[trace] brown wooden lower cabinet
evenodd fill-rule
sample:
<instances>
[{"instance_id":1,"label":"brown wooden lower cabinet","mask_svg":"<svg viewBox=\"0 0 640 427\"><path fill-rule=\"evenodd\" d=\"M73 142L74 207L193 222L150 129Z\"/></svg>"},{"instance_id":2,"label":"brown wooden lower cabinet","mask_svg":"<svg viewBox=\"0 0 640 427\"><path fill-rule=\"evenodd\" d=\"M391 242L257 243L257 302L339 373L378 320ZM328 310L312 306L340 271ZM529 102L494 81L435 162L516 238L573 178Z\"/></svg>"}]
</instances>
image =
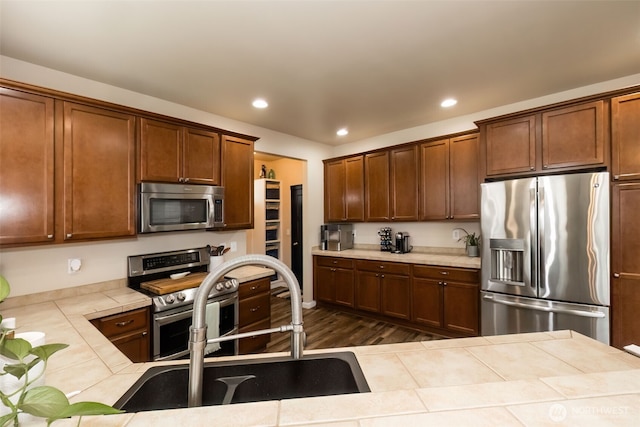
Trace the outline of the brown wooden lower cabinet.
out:
<instances>
[{"instance_id":1,"label":"brown wooden lower cabinet","mask_svg":"<svg viewBox=\"0 0 640 427\"><path fill-rule=\"evenodd\" d=\"M147 307L92 320L91 323L104 335L124 354L134 363L150 361L150 309Z\"/></svg>"},{"instance_id":2,"label":"brown wooden lower cabinet","mask_svg":"<svg viewBox=\"0 0 640 427\"><path fill-rule=\"evenodd\" d=\"M354 307L355 294L353 261L352 259L318 256L314 256L314 292L315 298L319 301L350 307Z\"/></svg>"},{"instance_id":3,"label":"brown wooden lower cabinet","mask_svg":"<svg viewBox=\"0 0 640 427\"><path fill-rule=\"evenodd\" d=\"M432 327L440 328L446 331L468 335L478 335L479 331L479 271L475 270L441 267L413 265L413 321Z\"/></svg>"},{"instance_id":4,"label":"brown wooden lower cabinet","mask_svg":"<svg viewBox=\"0 0 640 427\"><path fill-rule=\"evenodd\" d=\"M242 283L240 284L238 293L239 301L239 311L238 315L239 323L239 332L242 333L271 328L270 283L269 277ZM239 340L239 353L243 354L262 352L270 341L270 334L264 334L242 339Z\"/></svg>"},{"instance_id":5,"label":"brown wooden lower cabinet","mask_svg":"<svg viewBox=\"0 0 640 427\"><path fill-rule=\"evenodd\" d=\"M467 336L477 336L479 332L479 270L366 260L324 256L314 256L314 295L319 304L329 304L338 309L340 304L347 311L371 316L440 335L456 337ZM354 288L354 304L348 305L338 300L338 289L352 289L351 284Z\"/></svg>"}]
</instances>

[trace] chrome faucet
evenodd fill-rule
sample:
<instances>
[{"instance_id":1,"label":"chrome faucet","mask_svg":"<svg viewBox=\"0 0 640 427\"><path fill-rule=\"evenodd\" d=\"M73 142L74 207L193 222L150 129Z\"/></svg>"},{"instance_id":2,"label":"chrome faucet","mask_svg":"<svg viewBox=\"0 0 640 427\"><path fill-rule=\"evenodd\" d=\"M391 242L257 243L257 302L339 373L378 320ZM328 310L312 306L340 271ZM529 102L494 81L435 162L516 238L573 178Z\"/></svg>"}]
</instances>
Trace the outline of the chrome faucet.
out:
<instances>
[{"instance_id":1,"label":"chrome faucet","mask_svg":"<svg viewBox=\"0 0 640 427\"><path fill-rule=\"evenodd\" d=\"M207 276L197 290L194 302L192 324L189 335L189 346L190 354L188 407L201 406L202 402L202 390L205 350L207 344L278 332L291 332L291 356L295 359L302 359L305 336L303 328L301 294L299 284L293 273L285 264L273 257L264 255L245 255L226 262L214 268ZM206 335L206 308L208 296L213 286L227 273L233 270L246 265L261 265L271 268L280 274L289 289L291 305L291 324L273 328L239 334L228 335L207 340Z\"/></svg>"}]
</instances>

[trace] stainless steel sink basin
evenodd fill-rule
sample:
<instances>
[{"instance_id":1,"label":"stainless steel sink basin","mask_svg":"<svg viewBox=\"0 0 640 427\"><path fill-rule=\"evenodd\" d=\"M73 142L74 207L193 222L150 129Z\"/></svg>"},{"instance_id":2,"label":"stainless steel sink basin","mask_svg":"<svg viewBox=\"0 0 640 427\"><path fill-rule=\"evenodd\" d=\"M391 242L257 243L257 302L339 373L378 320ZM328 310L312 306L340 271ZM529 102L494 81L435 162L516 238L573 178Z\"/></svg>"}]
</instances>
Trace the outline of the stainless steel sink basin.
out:
<instances>
[{"instance_id":1,"label":"stainless steel sink basin","mask_svg":"<svg viewBox=\"0 0 640 427\"><path fill-rule=\"evenodd\" d=\"M370 390L354 354L350 352L331 353L306 355L302 359L294 360L289 357L263 358L237 361L213 362L205 364L204 369L202 406L331 395L368 392ZM188 365L170 365L150 368L113 406L128 412L182 408L187 408L188 392Z\"/></svg>"}]
</instances>

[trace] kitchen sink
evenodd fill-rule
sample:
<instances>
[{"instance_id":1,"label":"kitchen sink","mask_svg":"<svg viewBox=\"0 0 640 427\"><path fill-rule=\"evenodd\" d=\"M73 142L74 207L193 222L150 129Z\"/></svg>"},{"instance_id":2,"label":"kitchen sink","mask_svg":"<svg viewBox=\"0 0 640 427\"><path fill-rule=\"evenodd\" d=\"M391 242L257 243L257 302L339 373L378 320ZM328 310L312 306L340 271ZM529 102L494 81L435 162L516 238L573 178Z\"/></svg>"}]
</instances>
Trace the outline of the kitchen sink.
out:
<instances>
[{"instance_id":1,"label":"kitchen sink","mask_svg":"<svg viewBox=\"0 0 640 427\"><path fill-rule=\"evenodd\" d=\"M353 352L338 352L307 355L297 360L288 357L260 358L236 361L211 362L204 364L202 403L205 406L342 394L371 392ZM188 364L153 367L146 371L143 375L113 406L128 412L183 408L187 408L189 372Z\"/></svg>"}]
</instances>

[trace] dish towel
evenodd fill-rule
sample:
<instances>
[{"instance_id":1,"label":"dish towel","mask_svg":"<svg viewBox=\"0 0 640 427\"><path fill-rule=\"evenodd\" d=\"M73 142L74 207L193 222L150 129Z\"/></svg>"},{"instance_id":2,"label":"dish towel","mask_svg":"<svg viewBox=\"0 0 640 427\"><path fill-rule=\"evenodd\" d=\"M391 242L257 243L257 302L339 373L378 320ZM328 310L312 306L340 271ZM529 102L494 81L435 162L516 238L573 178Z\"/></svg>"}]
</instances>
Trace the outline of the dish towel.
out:
<instances>
[{"instance_id":1,"label":"dish towel","mask_svg":"<svg viewBox=\"0 0 640 427\"><path fill-rule=\"evenodd\" d=\"M206 307L206 316L205 318L207 326L207 340L219 337L219 320L220 306L219 302L214 302L212 303L208 303ZM205 355L216 351L220 349L220 343L213 343L211 344L207 344L205 348Z\"/></svg>"}]
</instances>

